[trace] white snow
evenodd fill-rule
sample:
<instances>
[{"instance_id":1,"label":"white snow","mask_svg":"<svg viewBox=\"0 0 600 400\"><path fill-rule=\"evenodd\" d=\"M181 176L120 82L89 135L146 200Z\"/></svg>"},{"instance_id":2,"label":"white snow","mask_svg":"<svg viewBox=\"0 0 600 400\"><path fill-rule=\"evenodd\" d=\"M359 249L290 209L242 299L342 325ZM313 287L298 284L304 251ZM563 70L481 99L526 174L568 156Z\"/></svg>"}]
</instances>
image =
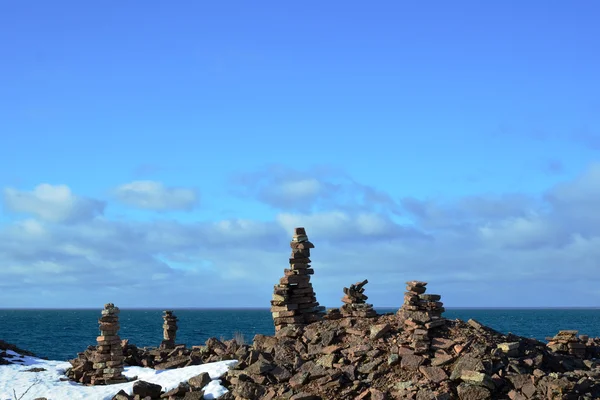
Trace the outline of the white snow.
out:
<instances>
[{"instance_id":1,"label":"white snow","mask_svg":"<svg viewBox=\"0 0 600 400\"><path fill-rule=\"evenodd\" d=\"M13 393L16 393L16 398L22 400L32 400L38 397L45 397L49 400L110 400L120 389L132 395L134 381L120 384L97 386L86 386L70 381L61 381L60 378L66 378L65 371L71 366L68 362L43 360L35 357L23 356L9 350L5 352L13 357L10 362L19 362L14 364L0 366L0 400L16 400ZM181 383L203 372L208 372L212 380L204 389L204 399L216 399L227 392L226 388L222 386L217 378L221 377L228 369L236 364L237 360L230 360L170 370L157 371L151 368L133 367L125 367L124 375L128 377L136 376L141 380L161 385L163 390L167 391L176 387ZM45 368L47 371L37 372L25 372L31 368Z\"/></svg>"}]
</instances>

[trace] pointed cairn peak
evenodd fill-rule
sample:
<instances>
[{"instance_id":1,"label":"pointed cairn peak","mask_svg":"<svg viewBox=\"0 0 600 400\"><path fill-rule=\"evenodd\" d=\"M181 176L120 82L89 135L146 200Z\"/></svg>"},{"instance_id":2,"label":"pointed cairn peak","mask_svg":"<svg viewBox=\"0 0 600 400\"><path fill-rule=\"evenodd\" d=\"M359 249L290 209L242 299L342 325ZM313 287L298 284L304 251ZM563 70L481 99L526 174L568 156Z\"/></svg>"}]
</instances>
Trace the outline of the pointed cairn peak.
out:
<instances>
[{"instance_id":1,"label":"pointed cairn peak","mask_svg":"<svg viewBox=\"0 0 600 400\"><path fill-rule=\"evenodd\" d=\"M362 281L343 288L344 296L341 300L344 304L340 309L342 317L375 317L377 314L373 308L373 304L367 304L366 301L368 298L364 293L364 286L369 282L366 279ZM331 311L329 315L331 317L337 313Z\"/></svg>"},{"instance_id":2,"label":"pointed cairn peak","mask_svg":"<svg viewBox=\"0 0 600 400\"><path fill-rule=\"evenodd\" d=\"M363 281L350 285L350 288L344 287L343 291L345 295L342 299L342 302L346 304L364 304L368 298L364 293L364 287L368 282L367 278Z\"/></svg>"},{"instance_id":3,"label":"pointed cairn peak","mask_svg":"<svg viewBox=\"0 0 600 400\"><path fill-rule=\"evenodd\" d=\"M120 309L117 307L112 303L108 303L104 305L104 308L101 312L102 315L117 315L120 313Z\"/></svg>"},{"instance_id":4,"label":"pointed cairn peak","mask_svg":"<svg viewBox=\"0 0 600 400\"><path fill-rule=\"evenodd\" d=\"M324 314L324 307L319 306L309 278L314 272L310 264L310 249L315 247L309 240L304 228L294 228L294 234L290 243L292 251L289 259L290 267L284 270L284 276L274 288L274 292L271 304L271 311L273 316L276 332L286 326L300 326L320 320Z\"/></svg>"}]
</instances>

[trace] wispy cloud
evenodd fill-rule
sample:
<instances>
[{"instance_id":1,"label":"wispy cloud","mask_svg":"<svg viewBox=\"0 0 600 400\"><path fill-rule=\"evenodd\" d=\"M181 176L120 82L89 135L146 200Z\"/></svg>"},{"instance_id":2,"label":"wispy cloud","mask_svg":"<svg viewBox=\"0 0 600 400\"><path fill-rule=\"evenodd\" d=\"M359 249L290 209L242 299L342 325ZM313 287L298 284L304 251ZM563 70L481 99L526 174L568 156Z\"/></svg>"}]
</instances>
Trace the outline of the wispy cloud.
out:
<instances>
[{"instance_id":1,"label":"wispy cloud","mask_svg":"<svg viewBox=\"0 0 600 400\"><path fill-rule=\"evenodd\" d=\"M83 220L87 220L103 213L105 205L102 201L95 200L74 195L68 186L64 185L53 185L44 183L37 186L31 191L22 191L12 188L5 188L3 192L3 198L6 208L11 211L18 213L25 213L34 215L45 221L60 222L75 222Z\"/></svg>"},{"instance_id":2,"label":"wispy cloud","mask_svg":"<svg viewBox=\"0 0 600 400\"><path fill-rule=\"evenodd\" d=\"M198 204L198 194L196 190L188 188L176 187L166 187L160 182L144 180L145 181L135 181L118 186L114 191L116 199L125 204L131 206L144 209L160 211L173 210L191 210Z\"/></svg>"}]
</instances>

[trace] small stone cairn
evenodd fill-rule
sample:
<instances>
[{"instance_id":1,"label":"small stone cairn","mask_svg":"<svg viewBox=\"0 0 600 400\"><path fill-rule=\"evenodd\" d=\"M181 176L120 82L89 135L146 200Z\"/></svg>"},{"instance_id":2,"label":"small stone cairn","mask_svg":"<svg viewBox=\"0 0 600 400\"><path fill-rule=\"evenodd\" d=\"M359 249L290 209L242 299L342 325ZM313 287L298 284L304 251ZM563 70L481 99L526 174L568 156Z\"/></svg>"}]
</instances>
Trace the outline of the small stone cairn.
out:
<instances>
[{"instance_id":1,"label":"small stone cairn","mask_svg":"<svg viewBox=\"0 0 600 400\"><path fill-rule=\"evenodd\" d=\"M348 287L343 288L344 296L341 300L344 304L340 309L343 317L373 317L378 316L372 305L365 302L368 298L364 293L364 287L369 281L365 279L364 281L353 284Z\"/></svg>"},{"instance_id":2,"label":"small stone cairn","mask_svg":"<svg viewBox=\"0 0 600 400\"><path fill-rule=\"evenodd\" d=\"M118 315L121 310L112 303L107 303L101 313L102 315L99 320L100 336L97 337L97 344L93 366L94 372L90 383L93 385L122 383L127 382L127 378L122 375L124 357L120 338L118 335L119 326Z\"/></svg>"},{"instance_id":3,"label":"small stone cairn","mask_svg":"<svg viewBox=\"0 0 600 400\"><path fill-rule=\"evenodd\" d=\"M178 321L177 317L173 315L173 311L169 310L165 310L163 317L164 321L163 328L163 341L161 342L160 349L175 349L176 332L178 327L176 322Z\"/></svg>"},{"instance_id":4,"label":"small stone cairn","mask_svg":"<svg viewBox=\"0 0 600 400\"><path fill-rule=\"evenodd\" d=\"M547 347L552 351L557 353L568 354L577 357L584 358L586 355L586 343L588 340L588 335L581 335L577 337L578 330L561 330L553 337L547 337L546 340L548 340Z\"/></svg>"},{"instance_id":5,"label":"small stone cairn","mask_svg":"<svg viewBox=\"0 0 600 400\"><path fill-rule=\"evenodd\" d=\"M280 280L279 284L274 286L274 292L271 303L271 310L276 332L286 326L301 326L318 321L324 316L325 308L316 301L316 296L309 278L314 272L310 265L310 249L315 246L309 241L304 227L295 228L293 237L290 245L292 252L289 260L290 268L284 270L284 276Z\"/></svg>"},{"instance_id":6,"label":"small stone cairn","mask_svg":"<svg viewBox=\"0 0 600 400\"><path fill-rule=\"evenodd\" d=\"M431 330L445 324L445 319L441 316L445 310L441 301L441 296L436 294L425 294L427 282L417 281L408 281L406 288L407 291L404 295L404 302L397 314L404 322L404 329L412 334L412 346L417 354L423 354L428 352L431 344L431 340L429 334Z\"/></svg>"}]
</instances>

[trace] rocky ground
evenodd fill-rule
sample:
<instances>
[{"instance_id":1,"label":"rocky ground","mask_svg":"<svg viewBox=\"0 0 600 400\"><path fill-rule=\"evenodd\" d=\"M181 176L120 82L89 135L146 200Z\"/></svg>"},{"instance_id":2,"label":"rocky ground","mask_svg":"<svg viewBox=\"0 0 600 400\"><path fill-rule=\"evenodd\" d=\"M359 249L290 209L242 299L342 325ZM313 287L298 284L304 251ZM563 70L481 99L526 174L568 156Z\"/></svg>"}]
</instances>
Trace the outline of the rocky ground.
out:
<instances>
[{"instance_id":1,"label":"rocky ground","mask_svg":"<svg viewBox=\"0 0 600 400\"><path fill-rule=\"evenodd\" d=\"M230 392L221 399L284 399L297 400L320 399L415 399L419 400L448 399L478 400L487 399L600 399L600 365L595 360L600 354L599 340L585 338L585 343L577 339L580 356L569 355L569 345L565 342L563 348L514 335L504 335L474 321L446 320L443 325L430 331L431 348L423 354L415 354L410 334L401 328L404 324L394 315L382 315L372 318L346 318L320 321L301 328L286 327L273 336L256 335L252 344L239 344L234 340L223 342L213 338L204 345L189 349L181 346L173 350L139 349L130 344L124 345L125 364L167 369L235 358L240 361L222 380ZM161 393L160 397L171 399L200 399L202 383L208 378L199 376L168 393ZM140 399L149 393L140 383L136 398ZM122 400L133 398L122 393L114 398ZM159 387L154 389L154 395L145 399L159 398ZM75 370L84 357L74 362Z\"/></svg>"},{"instance_id":2,"label":"rocky ground","mask_svg":"<svg viewBox=\"0 0 600 400\"><path fill-rule=\"evenodd\" d=\"M226 377L231 392L224 398L237 399L414 399L422 400L435 399L595 399L600 398L600 366L593 360L598 354L596 343L592 340L583 358L553 352L542 342L512 335L504 335L473 321L449 321L431 332L432 346L426 354L418 354L410 347L411 339L400 327L396 316L387 315L374 318L336 320L319 322L300 329L284 329L274 337L257 336L250 351Z\"/></svg>"},{"instance_id":3,"label":"rocky ground","mask_svg":"<svg viewBox=\"0 0 600 400\"><path fill-rule=\"evenodd\" d=\"M469 400L494 399L600 399L600 365L596 361L600 354L600 340L586 338L554 341L549 345L535 340L497 332L474 321L446 320L443 325L430 330L431 346L427 352L415 354L410 334L402 328L405 324L394 315L380 315L372 318L347 318L320 321L301 328L285 327L274 336L256 335L252 344L240 344L233 340L222 342L211 337L204 345L191 348L180 346L172 350L142 349L126 342L124 348L125 364L163 369L168 369L236 358L240 362L223 377L223 384L231 391L220 399L288 399L293 400L334 399L458 399ZM113 399L202 399L202 388L211 378L202 373L166 394L158 386L140 382L136 383L133 397L121 392ZM72 379L81 380L85 371L91 368L94 346L90 347L73 361L68 374ZM0 349L17 349L4 343L0 341ZM567 353L577 350L577 356Z\"/></svg>"},{"instance_id":4,"label":"rocky ground","mask_svg":"<svg viewBox=\"0 0 600 400\"><path fill-rule=\"evenodd\" d=\"M35 356L33 353L19 348L16 346L8 343L0 339L0 365L5 365L12 364L12 356L7 353L7 350L9 350L25 356Z\"/></svg>"}]
</instances>

